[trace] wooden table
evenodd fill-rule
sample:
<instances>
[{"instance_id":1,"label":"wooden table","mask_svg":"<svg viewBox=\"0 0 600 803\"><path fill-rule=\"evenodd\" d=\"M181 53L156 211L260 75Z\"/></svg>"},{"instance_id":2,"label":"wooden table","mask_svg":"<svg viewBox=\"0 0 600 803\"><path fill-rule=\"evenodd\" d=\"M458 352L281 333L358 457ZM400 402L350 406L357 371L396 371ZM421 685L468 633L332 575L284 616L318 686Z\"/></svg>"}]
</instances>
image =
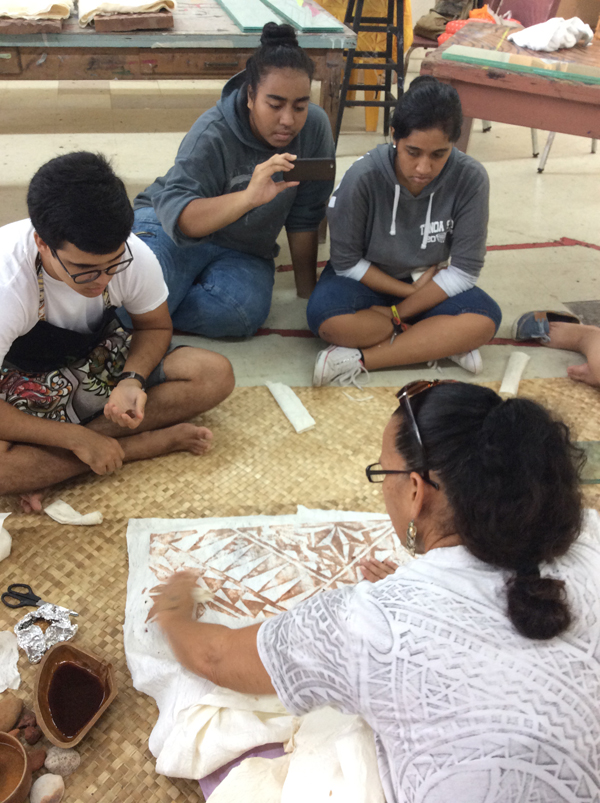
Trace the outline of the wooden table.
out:
<instances>
[{"instance_id":1,"label":"wooden table","mask_svg":"<svg viewBox=\"0 0 600 803\"><path fill-rule=\"evenodd\" d=\"M144 79L229 78L245 68L246 61L260 42L260 34L242 32L215 0L179 0L173 29L166 31L141 31L129 33L96 33L92 27L81 29L75 16L66 21L60 34L0 35L0 80L79 80ZM347 26L342 34L298 33L298 41L315 63L315 79L322 81L320 103L327 113L334 130L338 111L345 48L355 47L356 35Z\"/></svg>"},{"instance_id":2,"label":"wooden table","mask_svg":"<svg viewBox=\"0 0 600 803\"><path fill-rule=\"evenodd\" d=\"M442 53L452 44L530 55L562 61L576 62L600 67L600 41L596 40L588 47L578 46L553 53L540 53L517 46L503 38L506 26L470 22L446 43L427 55L422 64L421 73L431 75L455 87L459 94L465 119L461 137L456 146L466 152L473 118L481 119L600 139L600 85L587 85L578 81L513 72L507 70L467 64L442 59Z\"/></svg>"}]
</instances>

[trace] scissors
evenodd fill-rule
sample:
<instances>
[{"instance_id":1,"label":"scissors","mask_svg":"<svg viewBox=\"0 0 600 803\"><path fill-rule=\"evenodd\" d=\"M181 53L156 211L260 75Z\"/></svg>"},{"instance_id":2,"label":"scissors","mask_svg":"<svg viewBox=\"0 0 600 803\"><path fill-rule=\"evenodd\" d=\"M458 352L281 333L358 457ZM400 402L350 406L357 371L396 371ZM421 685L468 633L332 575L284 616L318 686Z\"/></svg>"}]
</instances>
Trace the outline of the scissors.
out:
<instances>
[{"instance_id":1,"label":"scissors","mask_svg":"<svg viewBox=\"0 0 600 803\"><path fill-rule=\"evenodd\" d=\"M30 586L26 584L16 583L8 586L7 591L1 594L0 598L6 606L13 609L30 606L40 606L46 603L40 597L35 594Z\"/></svg>"}]
</instances>

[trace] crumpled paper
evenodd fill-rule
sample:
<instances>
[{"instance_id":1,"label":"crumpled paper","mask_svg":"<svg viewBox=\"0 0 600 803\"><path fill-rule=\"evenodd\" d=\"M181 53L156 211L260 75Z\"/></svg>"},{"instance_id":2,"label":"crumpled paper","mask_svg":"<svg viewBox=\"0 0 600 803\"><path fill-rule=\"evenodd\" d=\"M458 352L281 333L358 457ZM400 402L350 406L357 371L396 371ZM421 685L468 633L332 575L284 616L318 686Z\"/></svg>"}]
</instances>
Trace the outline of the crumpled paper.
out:
<instances>
[{"instance_id":1,"label":"crumpled paper","mask_svg":"<svg viewBox=\"0 0 600 803\"><path fill-rule=\"evenodd\" d=\"M29 613L20 620L14 628L19 646L26 652L28 658L31 663L38 663L49 648L60 642L68 641L74 637L78 629L78 625L71 623L69 616L78 616L77 612L49 603L44 603L35 610ZM51 623L45 632L35 623L40 620L45 620Z\"/></svg>"},{"instance_id":2,"label":"crumpled paper","mask_svg":"<svg viewBox=\"0 0 600 803\"><path fill-rule=\"evenodd\" d=\"M62 500L58 500L45 507L44 512L48 515L55 521L62 524L79 525L94 525L101 524L103 520L102 512L96 511L86 514L82 514L77 511L68 504Z\"/></svg>"},{"instance_id":3,"label":"crumpled paper","mask_svg":"<svg viewBox=\"0 0 600 803\"><path fill-rule=\"evenodd\" d=\"M556 17L511 34L507 38L517 45L538 51L552 52L564 48L570 48L578 44L590 44L594 35L590 26L586 24L577 16L566 20L560 17Z\"/></svg>"},{"instance_id":4,"label":"crumpled paper","mask_svg":"<svg viewBox=\"0 0 600 803\"><path fill-rule=\"evenodd\" d=\"M8 689L18 689L19 687L21 678L17 667L18 659L18 651L17 640L14 634L9 631L2 631L0 634L0 694Z\"/></svg>"}]
</instances>

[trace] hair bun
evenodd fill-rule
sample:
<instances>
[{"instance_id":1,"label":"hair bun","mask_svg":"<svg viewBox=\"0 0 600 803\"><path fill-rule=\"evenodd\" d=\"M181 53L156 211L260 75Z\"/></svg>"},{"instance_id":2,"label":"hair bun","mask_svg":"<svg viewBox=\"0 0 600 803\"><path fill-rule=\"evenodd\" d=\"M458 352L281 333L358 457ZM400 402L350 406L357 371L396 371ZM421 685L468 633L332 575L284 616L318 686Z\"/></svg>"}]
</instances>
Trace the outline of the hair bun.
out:
<instances>
[{"instance_id":1,"label":"hair bun","mask_svg":"<svg viewBox=\"0 0 600 803\"><path fill-rule=\"evenodd\" d=\"M290 25L285 23L279 24L272 22L267 22L263 28L260 41L263 47L277 47L275 46L299 47L295 29Z\"/></svg>"}]
</instances>

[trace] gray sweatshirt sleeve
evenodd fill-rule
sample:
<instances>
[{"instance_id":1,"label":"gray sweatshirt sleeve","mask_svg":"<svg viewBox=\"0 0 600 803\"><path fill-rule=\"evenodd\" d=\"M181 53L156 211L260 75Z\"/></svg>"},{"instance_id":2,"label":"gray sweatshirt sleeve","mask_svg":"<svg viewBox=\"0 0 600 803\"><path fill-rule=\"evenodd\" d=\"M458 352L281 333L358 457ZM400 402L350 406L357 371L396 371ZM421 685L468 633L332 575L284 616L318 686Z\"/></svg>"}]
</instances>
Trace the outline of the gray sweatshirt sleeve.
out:
<instances>
[{"instance_id":1,"label":"gray sweatshirt sleeve","mask_svg":"<svg viewBox=\"0 0 600 803\"><path fill-rule=\"evenodd\" d=\"M222 139L209 134L205 126L195 125L184 138L181 144L174 164L165 177L164 186L153 194L152 201L157 217L165 231L179 247L195 243L199 240L185 236L177 225L180 214L191 201L200 198L212 198L224 194L226 177L223 164Z\"/></svg>"},{"instance_id":2,"label":"gray sweatshirt sleeve","mask_svg":"<svg viewBox=\"0 0 600 803\"><path fill-rule=\"evenodd\" d=\"M453 211L454 225L451 241L450 256L452 266L472 276L477 279L484 264L486 252L487 231L489 212L489 179L485 168L473 160L465 170L459 185Z\"/></svg>"},{"instance_id":3,"label":"gray sweatshirt sleeve","mask_svg":"<svg viewBox=\"0 0 600 803\"><path fill-rule=\"evenodd\" d=\"M325 216L326 205L334 186L333 182L325 181L306 181L299 184L295 200L286 220L285 227L288 232L315 231ZM304 152L297 158L324 158L335 159L335 146L329 121L325 113L319 106L312 112L310 129L311 143L308 152Z\"/></svg>"},{"instance_id":4,"label":"gray sweatshirt sleeve","mask_svg":"<svg viewBox=\"0 0 600 803\"><path fill-rule=\"evenodd\" d=\"M368 182L363 178L363 172L356 168L356 162L346 173L330 200L327 215L330 231L330 261L336 273L340 274L357 266L366 253L366 235L371 206L369 196Z\"/></svg>"}]
</instances>

